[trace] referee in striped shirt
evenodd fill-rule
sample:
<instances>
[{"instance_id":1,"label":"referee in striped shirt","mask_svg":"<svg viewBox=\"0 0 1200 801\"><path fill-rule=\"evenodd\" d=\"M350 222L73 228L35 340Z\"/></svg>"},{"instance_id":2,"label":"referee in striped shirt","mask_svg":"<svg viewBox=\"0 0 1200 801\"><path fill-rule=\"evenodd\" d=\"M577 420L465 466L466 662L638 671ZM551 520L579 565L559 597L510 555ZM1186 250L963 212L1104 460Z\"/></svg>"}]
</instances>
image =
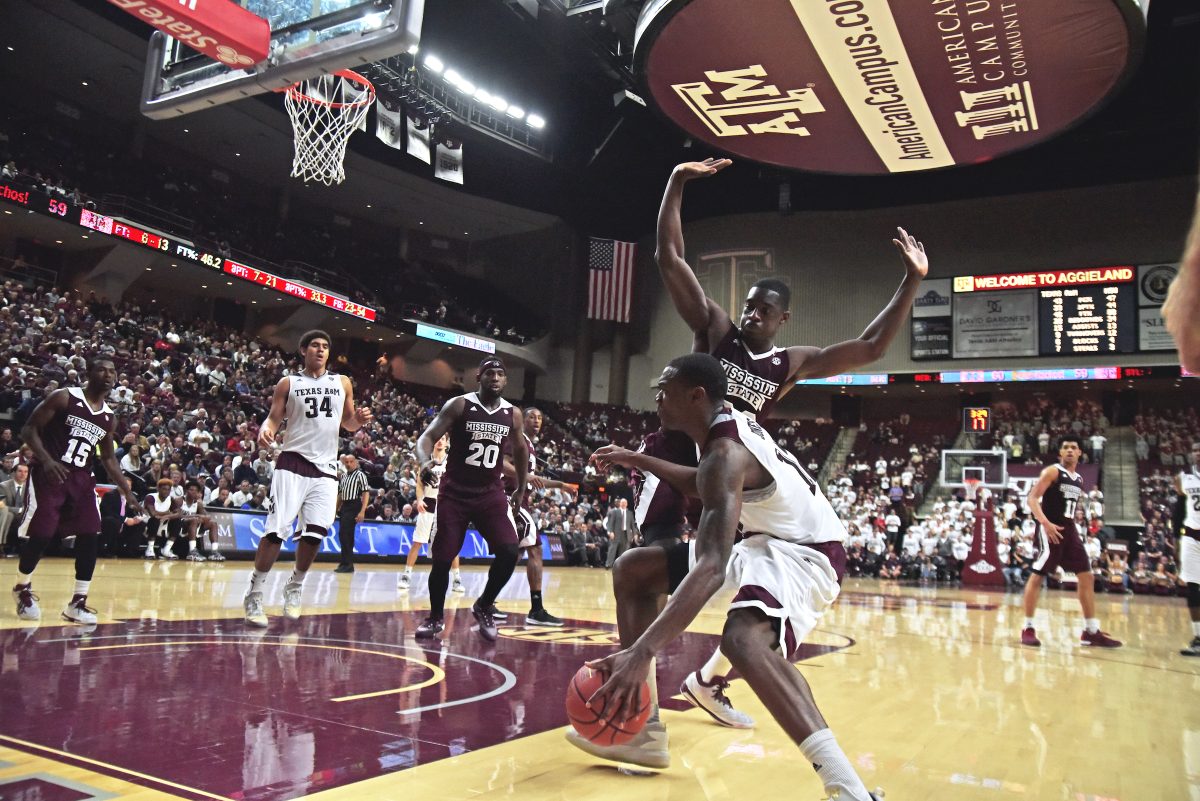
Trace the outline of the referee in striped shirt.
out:
<instances>
[{"instance_id":1,"label":"referee in striped shirt","mask_svg":"<svg viewBox=\"0 0 1200 801\"><path fill-rule=\"evenodd\" d=\"M346 473L339 483L337 506L337 513L339 524L339 539L341 547L340 563L334 572L343 573L354 573L353 559L356 523L363 521L370 495L367 480L355 456L347 454L342 459L346 469Z\"/></svg>"}]
</instances>

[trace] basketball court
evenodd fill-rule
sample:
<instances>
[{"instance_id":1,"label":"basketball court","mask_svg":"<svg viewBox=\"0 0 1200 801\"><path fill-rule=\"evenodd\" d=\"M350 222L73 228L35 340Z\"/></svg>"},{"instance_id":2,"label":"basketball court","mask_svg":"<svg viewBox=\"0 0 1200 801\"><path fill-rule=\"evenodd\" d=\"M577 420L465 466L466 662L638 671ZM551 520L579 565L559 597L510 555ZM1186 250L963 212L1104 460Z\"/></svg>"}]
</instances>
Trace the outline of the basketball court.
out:
<instances>
[{"instance_id":1,"label":"basketball court","mask_svg":"<svg viewBox=\"0 0 1200 801\"><path fill-rule=\"evenodd\" d=\"M799 754L741 680L734 680L730 698L759 721L754 731L725 730L677 698L664 702L673 762L661 775L629 776L576 750L564 740L566 683L583 660L616 650L610 574L602 569L548 569L546 604L569 622L564 629L526 628L514 613L492 647L472 631L468 605L486 579L481 568L466 568L467 595L451 599L442 640L419 644L412 635L428 602L421 568L407 597L396 597L394 569L366 567L347 577L318 566L305 587L304 617L292 624L278 616L284 571L273 572L267 594L271 625L264 633L243 626L241 603L248 565L230 562L222 566L102 560L96 573L100 624L92 631L47 623L27 628L7 614L0 623L1 676L0 797L32 799L149 798L228 799L343 798L714 799L743 797L747 786L765 797L820 798L822 789ZM1049 619L1040 651L1018 645L1022 615L1017 594L897 586L870 580L851 580L797 664L868 788L883 787L889 799L1199 799L1200 713L1184 702L1200 685L1200 666L1176 656L1188 633L1179 600L1100 595L1098 612L1124 649L1099 652L1079 648L1075 593L1048 591L1043 605ZM722 594L658 662L664 696L711 653L723 621ZM56 609L73 568L68 560L48 560L38 571L45 609ZM506 611L523 612L529 595L520 570L498 603ZM0 581L12 581L16 567L12 559L0 566ZM1079 748L1080 734L1106 746Z\"/></svg>"}]
</instances>

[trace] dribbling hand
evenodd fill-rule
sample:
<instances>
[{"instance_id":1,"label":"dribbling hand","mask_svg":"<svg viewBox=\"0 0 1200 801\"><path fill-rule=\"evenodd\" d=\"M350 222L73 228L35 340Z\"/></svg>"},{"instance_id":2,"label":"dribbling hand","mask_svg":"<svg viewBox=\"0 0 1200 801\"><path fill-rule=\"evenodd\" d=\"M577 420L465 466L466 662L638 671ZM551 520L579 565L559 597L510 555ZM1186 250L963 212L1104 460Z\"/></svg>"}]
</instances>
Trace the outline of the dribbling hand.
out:
<instances>
[{"instance_id":1,"label":"dribbling hand","mask_svg":"<svg viewBox=\"0 0 1200 801\"><path fill-rule=\"evenodd\" d=\"M714 158L708 158L700 162L687 162L677 165L673 173L679 175L684 181L713 175L732 164L732 160L725 158L720 159Z\"/></svg>"},{"instance_id":2,"label":"dribbling hand","mask_svg":"<svg viewBox=\"0 0 1200 801\"><path fill-rule=\"evenodd\" d=\"M606 675L607 680L587 701L588 709L600 708L604 716L621 723L638 712L640 690L649 675L650 657L640 655L634 648L628 648L602 659L585 662L588 667Z\"/></svg>"}]
</instances>

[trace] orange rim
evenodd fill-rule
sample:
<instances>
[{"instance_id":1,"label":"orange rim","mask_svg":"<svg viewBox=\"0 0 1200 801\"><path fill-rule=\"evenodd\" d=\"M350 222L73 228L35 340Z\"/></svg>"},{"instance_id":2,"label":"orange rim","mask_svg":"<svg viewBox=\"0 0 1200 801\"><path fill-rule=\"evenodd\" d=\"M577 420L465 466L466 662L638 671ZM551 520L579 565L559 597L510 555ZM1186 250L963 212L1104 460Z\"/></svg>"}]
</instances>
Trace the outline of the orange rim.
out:
<instances>
[{"instance_id":1,"label":"orange rim","mask_svg":"<svg viewBox=\"0 0 1200 801\"><path fill-rule=\"evenodd\" d=\"M330 102L307 96L299 87L304 82L299 81L286 88L275 90L279 92L285 92L294 99L334 108L351 108L369 104L375 99L375 89L372 83L361 75L349 69L343 69L331 74L357 83L364 87L368 92L367 96L360 100L352 102Z\"/></svg>"}]
</instances>

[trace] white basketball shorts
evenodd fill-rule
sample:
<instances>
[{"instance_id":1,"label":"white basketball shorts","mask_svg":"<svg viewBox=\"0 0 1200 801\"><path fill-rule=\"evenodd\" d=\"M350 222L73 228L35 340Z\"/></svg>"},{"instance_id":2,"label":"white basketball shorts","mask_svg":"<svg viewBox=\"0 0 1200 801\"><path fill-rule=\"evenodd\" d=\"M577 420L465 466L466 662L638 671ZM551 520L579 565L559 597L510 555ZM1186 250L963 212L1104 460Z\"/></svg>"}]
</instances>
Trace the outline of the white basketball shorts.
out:
<instances>
[{"instance_id":1,"label":"white basketball shorts","mask_svg":"<svg viewBox=\"0 0 1200 801\"><path fill-rule=\"evenodd\" d=\"M734 544L726 572L726 586L738 588L729 609L752 607L780 621L777 648L788 657L813 630L824 613L835 601L840 591L837 574L827 557L819 550L764 535L756 535ZM693 540L689 567L694 566L694 544Z\"/></svg>"},{"instance_id":2,"label":"white basketball shorts","mask_svg":"<svg viewBox=\"0 0 1200 801\"><path fill-rule=\"evenodd\" d=\"M519 539L518 544L518 548L527 548L538 544L538 528L533 518L528 510L521 508L518 512L514 519L515 525Z\"/></svg>"},{"instance_id":3,"label":"white basketball shorts","mask_svg":"<svg viewBox=\"0 0 1200 801\"><path fill-rule=\"evenodd\" d=\"M1200 584L1200 541L1191 536L1180 537L1180 545L1179 550L1180 562L1179 577L1186 583L1195 583Z\"/></svg>"},{"instance_id":4,"label":"white basketball shorts","mask_svg":"<svg viewBox=\"0 0 1200 801\"><path fill-rule=\"evenodd\" d=\"M412 539L414 543L423 544L432 543L437 534L436 519L436 511L426 511L428 512L418 513L415 525ZM433 506L427 502L428 508Z\"/></svg>"},{"instance_id":5,"label":"white basketball shorts","mask_svg":"<svg viewBox=\"0 0 1200 801\"><path fill-rule=\"evenodd\" d=\"M319 526L328 530L332 527L336 514L337 480L327 477L315 478L305 477L284 469L276 469L272 477L269 499L269 507L264 532L276 534L283 539L288 539L292 532L293 523L299 518L303 522L297 532L297 536L303 535L303 525L308 524Z\"/></svg>"}]
</instances>

